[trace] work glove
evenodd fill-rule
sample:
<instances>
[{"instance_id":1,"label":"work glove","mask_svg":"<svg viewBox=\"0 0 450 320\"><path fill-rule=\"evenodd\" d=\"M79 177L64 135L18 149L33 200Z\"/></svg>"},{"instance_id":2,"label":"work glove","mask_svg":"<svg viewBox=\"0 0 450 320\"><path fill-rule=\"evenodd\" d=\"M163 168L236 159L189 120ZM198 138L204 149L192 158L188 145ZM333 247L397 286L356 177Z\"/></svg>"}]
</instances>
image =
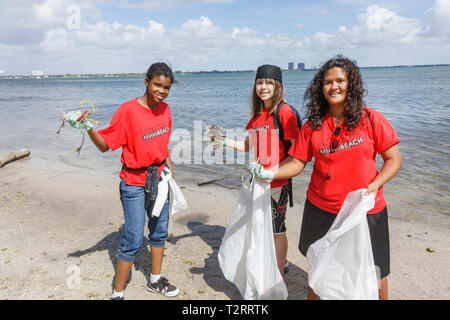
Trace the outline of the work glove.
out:
<instances>
[{"instance_id":1,"label":"work glove","mask_svg":"<svg viewBox=\"0 0 450 320\"><path fill-rule=\"evenodd\" d=\"M222 147L226 147L228 142L228 140L225 136L224 138L223 136L222 141L221 143Z\"/></svg>"},{"instance_id":2,"label":"work glove","mask_svg":"<svg viewBox=\"0 0 450 320\"><path fill-rule=\"evenodd\" d=\"M86 119L82 119L79 121L76 120L83 114L79 111L73 111L66 115L66 122L70 124L73 128L80 129L85 129L86 131L90 130L93 126L92 122Z\"/></svg>"},{"instance_id":3,"label":"work glove","mask_svg":"<svg viewBox=\"0 0 450 320\"><path fill-rule=\"evenodd\" d=\"M251 162L248 167L248 171L257 178L261 179L262 180L272 181L274 177L274 172L271 170L266 170L261 164L256 162Z\"/></svg>"}]
</instances>

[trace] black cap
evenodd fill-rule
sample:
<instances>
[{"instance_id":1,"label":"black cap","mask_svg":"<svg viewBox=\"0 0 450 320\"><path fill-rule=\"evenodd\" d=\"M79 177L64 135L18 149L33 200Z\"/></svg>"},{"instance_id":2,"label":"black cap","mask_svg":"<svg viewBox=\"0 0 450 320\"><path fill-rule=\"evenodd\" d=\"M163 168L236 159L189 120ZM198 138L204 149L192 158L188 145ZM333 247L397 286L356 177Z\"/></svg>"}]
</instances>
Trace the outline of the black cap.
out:
<instances>
[{"instance_id":1,"label":"black cap","mask_svg":"<svg viewBox=\"0 0 450 320\"><path fill-rule=\"evenodd\" d=\"M266 64L258 67L255 80L263 78L268 78L276 80L280 82L281 84L282 80L282 72L280 68L278 66Z\"/></svg>"}]
</instances>

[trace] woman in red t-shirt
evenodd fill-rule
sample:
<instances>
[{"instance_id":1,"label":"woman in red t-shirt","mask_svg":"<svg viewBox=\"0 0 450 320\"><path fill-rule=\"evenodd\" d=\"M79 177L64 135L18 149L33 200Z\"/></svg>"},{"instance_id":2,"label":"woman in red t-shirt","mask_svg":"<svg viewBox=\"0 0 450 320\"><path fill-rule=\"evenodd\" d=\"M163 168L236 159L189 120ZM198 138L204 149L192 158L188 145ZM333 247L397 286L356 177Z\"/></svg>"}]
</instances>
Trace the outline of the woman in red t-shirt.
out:
<instances>
[{"instance_id":1,"label":"woman in red t-shirt","mask_svg":"<svg viewBox=\"0 0 450 320\"><path fill-rule=\"evenodd\" d=\"M165 63L153 63L148 70L145 79L146 91L144 95L124 103L115 112L109 126L97 132L88 121L80 120L76 112L69 115L67 121L73 128L86 129L91 139L98 149L103 152L122 148L121 161L123 165L119 175L121 179L120 190L121 200L124 212L125 224L121 236L117 256L117 266L114 291L111 300L122 300L126 281L136 256L142 245L146 219L148 215L149 243L152 258L150 280L146 289L170 297L178 296L179 290L164 277L160 276L164 251L164 246L168 233L169 207L169 193L159 215L152 215L152 210L156 200L158 182L164 167L168 166L173 178L173 172L168 147L172 124L170 108L163 100L168 96L174 79L172 71Z\"/></svg>"},{"instance_id":2,"label":"woman in red t-shirt","mask_svg":"<svg viewBox=\"0 0 450 320\"><path fill-rule=\"evenodd\" d=\"M284 131L284 140L293 143L299 132L296 115L292 108L286 104L283 95L282 72L279 67L272 65L263 65L258 67L253 90L251 118L246 127L246 129L249 133L245 141L238 141L227 138L223 139L222 145L236 150L248 152L253 146L255 158L266 168L273 168L279 165L286 157L287 152L276 131L274 121L274 117L279 107L280 123ZM284 269L286 262L288 244L286 235L285 216L287 208L289 190L288 179L278 179L271 182L272 223L273 227L275 248L277 259L277 263L281 274L284 279Z\"/></svg>"},{"instance_id":3,"label":"woman in red t-shirt","mask_svg":"<svg viewBox=\"0 0 450 320\"><path fill-rule=\"evenodd\" d=\"M301 129L298 137L289 152L289 157L275 170L266 170L260 166L252 165L248 169L261 179L284 179L297 175L302 172L306 164L314 158L314 165L307 193L302 223L299 246L301 252L305 257L310 244L323 237L330 227L349 192L367 187L367 194L373 193L375 197L375 206L367 215L375 264L380 270L380 282L379 299L388 299L387 276L390 270L389 237L387 211L383 191L383 185L395 176L401 167L402 159L397 145L400 141L395 131L382 114L365 106L363 99L364 89L359 69L354 61L339 56L326 62L311 81L304 95L306 101L307 121ZM381 155L384 161L382 168L378 173L375 159L377 153ZM317 295L309 288L308 299L317 299Z\"/></svg>"}]
</instances>

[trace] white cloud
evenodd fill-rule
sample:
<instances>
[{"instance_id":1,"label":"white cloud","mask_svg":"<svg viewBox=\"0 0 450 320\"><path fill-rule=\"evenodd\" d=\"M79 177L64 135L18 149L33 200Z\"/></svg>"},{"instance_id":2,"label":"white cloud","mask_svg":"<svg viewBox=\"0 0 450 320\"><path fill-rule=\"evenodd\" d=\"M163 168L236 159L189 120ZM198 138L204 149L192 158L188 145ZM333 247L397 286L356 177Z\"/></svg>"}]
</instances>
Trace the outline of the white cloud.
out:
<instances>
[{"instance_id":1,"label":"white cloud","mask_svg":"<svg viewBox=\"0 0 450 320\"><path fill-rule=\"evenodd\" d=\"M418 20L404 18L387 9L372 5L367 8L365 13L358 15L358 24L350 28L340 26L335 33L330 33L318 32L312 37L313 43L311 44L314 50L318 51L325 50L329 52L350 52L378 50L382 47L400 47L404 45L416 44L419 39L419 35L422 29Z\"/></svg>"},{"instance_id":2,"label":"white cloud","mask_svg":"<svg viewBox=\"0 0 450 320\"><path fill-rule=\"evenodd\" d=\"M95 20L96 8L82 1L77 1L83 6L82 15L91 12L91 20L84 20L79 29L69 30L66 26L66 8L73 3L68 0L49 0L37 2L23 15L31 20L13 22L11 17L7 18L12 24L11 34L21 39L15 42L0 31L0 59L9 68L16 67L17 73L36 68L46 70L46 74L73 72L143 72L151 61L167 61L177 70L249 69L263 63L271 63L283 66L289 61L307 62L307 66L316 65L339 52L357 60L360 65L403 64L449 63L450 49L449 37L450 1L438 0L419 18L406 18L391 10L378 6L370 5L357 18L355 26L340 26L332 33L318 32L309 37L300 37L292 33L275 34L265 33L246 27L236 27L224 29L206 16L188 20L178 26L168 26L150 19L145 25L123 24L118 21L110 23L102 20L100 13ZM192 4L207 0L191 0ZM5 13L0 13L0 18L6 18ZM28 38L36 36L33 42ZM146 1L154 3L159 1Z\"/></svg>"},{"instance_id":3,"label":"white cloud","mask_svg":"<svg viewBox=\"0 0 450 320\"><path fill-rule=\"evenodd\" d=\"M46 32L43 40L40 46L46 51L60 51L64 47L64 51L68 51L72 49L76 49L74 42L71 38L68 31L65 29L52 29Z\"/></svg>"},{"instance_id":4,"label":"white cloud","mask_svg":"<svg viewBox=\"0 0 450 320\"><path fill-rule=\"evenodd\" d=\"M437 15L436 10L440 12L446 12L448 1L436 0L433 6L420 18L409 18L403 17L388 9L373 5L368 6L365 12L357 16L358 23L350 28L342 26L334 33L317 32L312 38L312 42L309 49L319 57L323 51L327 53L323 60L331 54L342 53L358 61L360 65L385 65L410 64L449 63L450 49L450 43L442 32L450 22L450 17L445 14ZM430 26L440 26L441 33L438 37L436 28ZM432 29L434 37L430 36Z\"/></svg>"},{"instance_id":5,"label":"white cloud","mask_svg":"<svg viewBox=\"0 0 450 320\"><path fill-rule=\"evenodd\" d=\"M185 28L190 29L194 29L200 27L212 27L213 25L209 18L201 16L199 20L192 20L190 19L182 25Z\"/></svg>"},{"instance_id":6,"label":"white cloud","mask_svg":"<svg viewBox=\"0 0 450 320\"><path fill-rule=\"evenodd\" d=\"M72 6L77 6L80 10L84 23L88 23L92 21L100 20L102 16L99 9L94 6L99 0L35 0L19 0L15 1L3 1L0 13L0 43L15 45L27 45L40 43L48 30L67 27L67 21L70 16L66 10Z\"/></svg>"},{"instance_id":7,"label":"white cloud","mask_svg":"<svg viewBox=\"0 0 450 320\"><path fill-rule=\"evenodd\" d=\"M426 30L428 35L450 35L450 0L436 0L433 6L428 9L425 13L424 18L424 22L426 26Z\"/></svg>"},{"instance_id":8,"label":"white cloud","mask_svg":"<svg viewBox=\"0 0 450 320\"><path fill-rule=\"evenodd\" d=\"M378 6L372 5L367 8L367 13L363 19L365 20L367 28L370 30L380 30L386 28L392 28L393 26L399 18L395 13L383 8L379 8Z\"/></svg>"},{"instance_id":9,"label":"white cloud","mask_svg":"<svg viewBox=\"0 0 450 320\"><path fill-rule=\"evenodd\" d=\"M387 9L372 5L367 8L366 13L359 16L358 19L361 25L354 29L360 38L364 38L369 43L394 44L399 43L414 43L418 40L418 36L422 29L419 19L411 19L402 17Z\"/></svg>"}]
</instances>

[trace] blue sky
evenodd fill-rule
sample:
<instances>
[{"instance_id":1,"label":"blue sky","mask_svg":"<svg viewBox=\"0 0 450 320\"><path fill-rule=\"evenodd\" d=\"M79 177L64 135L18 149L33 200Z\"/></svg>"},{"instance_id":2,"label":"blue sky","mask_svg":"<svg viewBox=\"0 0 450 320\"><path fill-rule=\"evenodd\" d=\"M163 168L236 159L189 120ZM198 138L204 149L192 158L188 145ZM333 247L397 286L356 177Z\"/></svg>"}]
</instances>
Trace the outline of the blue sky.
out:
<instances>
[{"instance_id":1,"label":"blue sky","mask_svg":"<svg viewBox=\"0 0 450 320\"><path fill-rule=\"evenodd\" d=\"M20 0L13 1L0 0L1 7L0 16L0 75L15 74L29 74L34 70L41 70L46 74L87 73L143 72L150 63L157 61L171 62L173 69L187 71L210 70L241 70L254 69L262 63L273 63L285 68L288 62L305 62L307 67L316 66L333 55L341 53L355 59L362 66L410 64L427 64L450 63L450 0L398 0L394 1L344 0L324 0L308 1L280 0L276 1L204 0Z\"/></svg>"},{"instance_id":2,"label":"blue sky","mask_svg":"<svg viewBox=\"0 0 450 320\"><path fill-rule=\"evenodd\" d=\"M421 17L425 11L433 4L433 0L361 1L347 1L325 0L303 1L295 0L275 1L248 0L244 1L230 1L196 4L198 5L180 4L175 6L141 7L124 9L113 5L104 4L99 6L106 20L110 22L118 21L125 24L145 25L150 18L166 25L180 25L189 19L205 16L225 29L240 28L247 27L264 32L281 33L281 32L294 33L298 35L311 36L317 31L332 32L342 25L349 27L355 24L357 14L363 13L370 4L376 4L395 11L400 14L411 17ZM139 3L139 1L131 1L131 3Z\"/></svg>"}]
</instances>

